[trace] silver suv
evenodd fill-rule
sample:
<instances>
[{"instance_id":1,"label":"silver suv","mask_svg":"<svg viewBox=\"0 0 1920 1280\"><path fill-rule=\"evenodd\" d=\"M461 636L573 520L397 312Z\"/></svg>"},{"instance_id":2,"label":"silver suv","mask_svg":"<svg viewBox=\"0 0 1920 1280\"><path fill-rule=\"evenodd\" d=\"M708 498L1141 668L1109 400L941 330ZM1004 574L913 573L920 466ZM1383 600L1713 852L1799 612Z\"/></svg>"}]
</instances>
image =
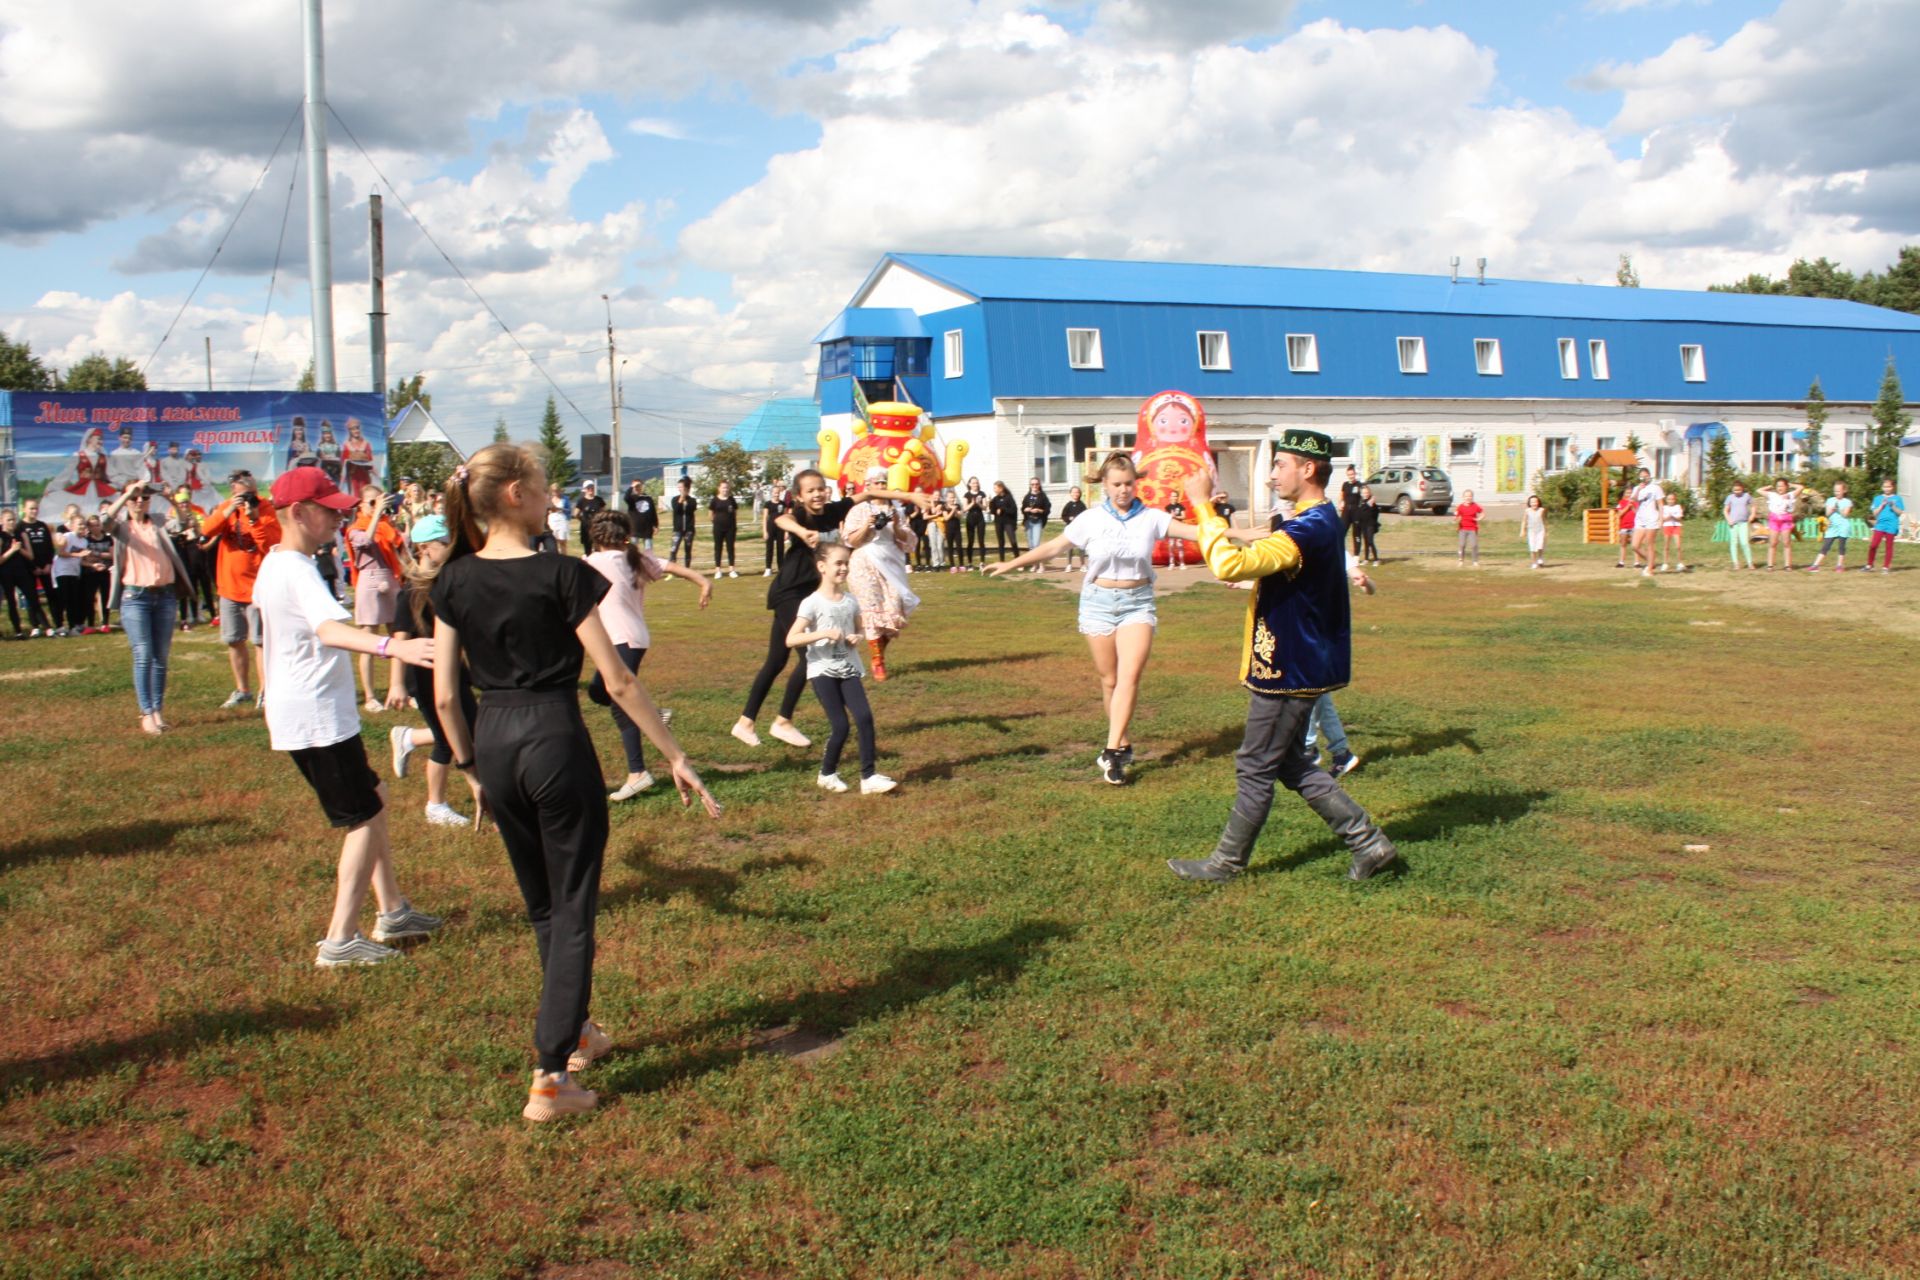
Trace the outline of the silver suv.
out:
<instances>
[{"instance_id":1,"label":"silver suv","mask_svg":"<svg viewBox=\"0 0 1920 1280\"><path fill-rule=\"evenodd\" d=\"M1437 515L1446 515L1453 501L1453 492L1449 476L1440 469L1407 464L1388 466L1374 473L1364 482L1372 489L1375 502L1384 508L1390 508L1402 515L1411 515L1418 509L1428 510Z\"/></svg>"}]
</instances>

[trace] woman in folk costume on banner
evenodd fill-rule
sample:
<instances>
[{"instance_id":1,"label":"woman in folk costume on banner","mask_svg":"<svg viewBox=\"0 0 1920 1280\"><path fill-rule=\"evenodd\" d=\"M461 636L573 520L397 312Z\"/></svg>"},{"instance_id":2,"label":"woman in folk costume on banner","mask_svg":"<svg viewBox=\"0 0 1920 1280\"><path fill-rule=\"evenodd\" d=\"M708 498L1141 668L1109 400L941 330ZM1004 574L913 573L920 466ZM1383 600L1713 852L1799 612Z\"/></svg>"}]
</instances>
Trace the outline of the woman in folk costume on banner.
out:
<instances>
[{"instance_id":1,"label":"woman in folk costume on banner","mask_svg":"<svg viewBox=\"0 0 1920 1280\"><path fill-rule=\"evenodd\" d=\"M85 514L93 514L119 491L117 487L109 483L106 476L106 456L101 429L93 428L85 433L73 457L47 482L44 493L50 506L58 494L78 503Z\"/></svg>"},{"instance_id":2,"label":"woman in folk costume on banner","mask_svg":"<svg viewBox=\"0 0 1920 1280\"><path fill-rule=\"evenodd\" d=\"M346 478L345 491L358 494L364 486L375 483L374 472L375 454L371 443L364 435L359 419L349 418L346 423L347 436L342 448L342 455Z\"/></svg>"},{"instance_id":3,"label":"woman in folk costume on banner","mask_svg":"<svg viewBox=\"0 0 1920 1280\"><path fill-rule=\"evenodd\" d=\"M337 486L343 478L340 447L335 437L330 421L322 420L319 429L319 437L314 450L322 470Z\"/></svg>"},{"instance_id":4,"label":"woman in folk costume on banner","mask_svg":"<svg viewBox=\"0 0 1920 1280\"><path fill-rule=\"evenodd\" d=\"M1145 506L1166 511L1180 496L1189 478L1195 474L1212 475L1212 462L1206 438L1206 414L1196 398L1179 391L1164 391L1149 398L1139 409L1134 457L1138 474L1136 496ZM1170 563L1170 547L1164 539L1155 549L1154 564ZM1191 564L1200 561L1199 548L1188 541L1182 558Z\"/></svg>"},{"instance_id":5,"label":"woman in folk costume on banner","mask_svg":"<svg viewBox=\"0 0 1920 1280\"><path fill-rule=\"evenodd\" d=\"M303 416L295 415L290 422L288 440L284 462L284 469L289 469L299 464L301 458L310 454L312 449L308 439L306 423Z\"/></svg>"},{"instance_id":6,"label":"woman in folk costume on banner","mask_svg":"<svg viewBox=\"0 0 1920 1280\"><path fill-rule=\"evenodd\" d=\"M888 677L884 662L886 648L903 630L920 601L907 582L907 557L917 541L908 523L904 507L888 499L869 495L855 505L842 524L842 537L852 550L848 587L858 603L867 634L875 681L885 681ZM889 473L885 467L873 466L864 475L863 492L886 487Z\"/></svg>"},{"instance_id":7,"label":"woman in folk costume on banner","mask_svg":"<svg viewBox=\"0 0 1920 1280\"><path fill-rule=\"evenodd\" d=\"M210 511L221 503L222 499L219 493L203 474L203 456L199 447L190 447L186 452L186 470L183 485L188 491L191 505L205 511Z\"/></svg>"}]
</instances>

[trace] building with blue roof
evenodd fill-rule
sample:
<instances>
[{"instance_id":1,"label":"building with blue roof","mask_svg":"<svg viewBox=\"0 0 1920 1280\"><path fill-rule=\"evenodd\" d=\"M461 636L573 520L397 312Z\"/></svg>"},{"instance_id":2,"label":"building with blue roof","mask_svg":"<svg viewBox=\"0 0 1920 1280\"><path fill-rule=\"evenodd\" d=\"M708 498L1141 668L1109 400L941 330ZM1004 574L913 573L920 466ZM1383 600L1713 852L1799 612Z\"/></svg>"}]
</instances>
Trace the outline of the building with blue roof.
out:
<instances>
[{"instance_id":1,"label":"building with blue roof","mask_svg":"<svg viewBox=\"0 0 1920 1280\"><path fill-rule=\"evenodd\" d=\"M1711 437L1725 432L1743 469L1774 472L1794 467L1805 392L1817 376L1829 400L1832 462L1864 451L1869 410L1889 357L1905 371L1920 370L1920 317L1839 300L1563 284L1493 278L1201 264L895 253L886 255L819 335L817 395L823 424L848 437L857 385L868 400L905 398L929 410L944 437L968 442L968 472L1015 488L1035 474L1057 495L1078 480L1088 458L1132 443L1138 404L1161 389L1186 390L1204 403L1224 485L1240 508L1263 513L1269 441L1294 424L1325 429L1361 474L1438 465L1484 502L1520 501L1539 474L1576 466L1591 452L1639 438L1657 475L1697 483Z\"/></svg>"}]
</instances>

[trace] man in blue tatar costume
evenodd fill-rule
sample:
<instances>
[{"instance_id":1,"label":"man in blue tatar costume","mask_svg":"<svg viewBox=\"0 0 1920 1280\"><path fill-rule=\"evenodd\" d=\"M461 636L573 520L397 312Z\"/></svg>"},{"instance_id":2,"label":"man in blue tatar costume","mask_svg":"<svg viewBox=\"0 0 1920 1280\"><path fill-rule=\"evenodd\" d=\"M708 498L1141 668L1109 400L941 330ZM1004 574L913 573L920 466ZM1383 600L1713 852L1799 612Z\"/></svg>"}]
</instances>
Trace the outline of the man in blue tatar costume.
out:
<instances>
[{"instance_id":1,"label":"man in blue tatar costume","mask_svg":"<svg viewBox=\"0 0 1920 1280\"><path fill-rule=\"evenodd\" d=\"M1200 546L1207 566L1223 582L1256 581L1249 605L1241 661L1241 678L1252 694L1243 741L1235 757L1238 794L1216 849L1204 860L1171 859L1168 865L1182 879L1225 882L1244 871L1271 807L1276 781L1300 795L1352 851L1349 879L1365 880L1399 857L1392 843L1319 763L1304 741L1313 702L1321 693L1345 687L1350 677L1350 616L1342 521L1324 493L1331 470L1331 439L1322 432L1293 428L1274 447L1271 482L1277 497L1293 504L1294 516L1257 541L1236 541L1211 505L1211 478L1200 473L1188 479L1189 508L1197 515Z\"/></svg>"}]
</instances>

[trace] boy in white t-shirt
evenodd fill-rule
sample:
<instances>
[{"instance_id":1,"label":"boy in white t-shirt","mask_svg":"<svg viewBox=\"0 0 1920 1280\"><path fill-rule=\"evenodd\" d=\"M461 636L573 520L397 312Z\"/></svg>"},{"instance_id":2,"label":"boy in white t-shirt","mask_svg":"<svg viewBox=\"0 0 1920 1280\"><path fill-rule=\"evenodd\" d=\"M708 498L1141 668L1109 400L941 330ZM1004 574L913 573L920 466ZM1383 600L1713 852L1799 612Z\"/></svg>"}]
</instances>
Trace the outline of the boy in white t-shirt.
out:
<instances>
[{"instance_id":1,"label":"boy in white t-shirt","mask_svg":"<svg viewBox=\"0 0 1920 1280\"><path fill-rule=\"evenodd\" d=\"M285 471L273 484L270 497L282 524L282 541L264 557L254 588L254 603L262 613L265 682L264 712L273 750L289 752L334 828L345 828L333 915L326 938L317 944L316 967L379 964L400 954L385 942L431 935L444 921L415 910L399 890L394 873L385 813L384 789L368 761L361 736L351 652L396 658L409 665L431 667L433 642L428 638L395 640L358 629L321 578L312 555L337 535L343 514L357 505L317 467L303 466ZM381 907L372 940L358 932L357 922L370 882Z\"/></svg>"}]
</instances>

